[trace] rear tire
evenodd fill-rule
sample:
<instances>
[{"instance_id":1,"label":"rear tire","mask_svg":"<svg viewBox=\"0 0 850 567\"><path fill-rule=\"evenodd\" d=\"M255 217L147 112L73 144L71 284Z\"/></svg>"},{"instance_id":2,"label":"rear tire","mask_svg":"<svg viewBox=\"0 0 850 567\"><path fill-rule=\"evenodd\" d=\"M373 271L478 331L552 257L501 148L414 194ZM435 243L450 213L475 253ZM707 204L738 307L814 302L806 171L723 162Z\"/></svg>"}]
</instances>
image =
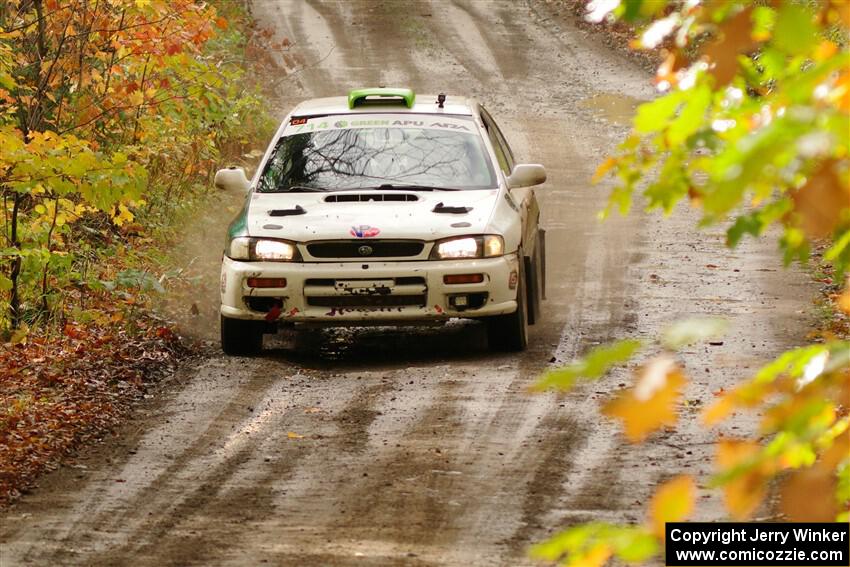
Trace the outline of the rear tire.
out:
<instances>
[{"instance_id":1,"label":"rear tire","mask_svg":"<svg viewBox=\"0 0 850 567\"><path fill-rule=\"evenodd\" d=\"M528 344L528 330L526 280L523 257L520 253L518 262L519 270L517 289L517 309L512 313L488 318L486 321L489 346L491 350L503 352L517 352L525 350Z\"/></svg>"},{"instance_id":2,"label":"rear tire","mask_svg":"<svg viewBox=\"0 0 850 567\"><path fill-rule=\"evenodd\" d=\"M265 324L257 321L234 319L221 316L221 347L225 354L237 356L251 356L259 354L262 350L263 332Z\"/></svg>"}]
</instances>

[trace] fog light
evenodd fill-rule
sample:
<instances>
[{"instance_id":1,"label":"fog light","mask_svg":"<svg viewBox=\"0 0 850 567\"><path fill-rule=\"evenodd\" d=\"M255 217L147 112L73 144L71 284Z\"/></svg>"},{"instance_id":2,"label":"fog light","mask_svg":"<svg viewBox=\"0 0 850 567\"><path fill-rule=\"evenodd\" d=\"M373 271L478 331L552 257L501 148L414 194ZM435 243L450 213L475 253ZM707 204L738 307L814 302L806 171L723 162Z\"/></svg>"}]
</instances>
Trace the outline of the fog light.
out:
<instances>
[{"instance_id":1,"label":"fog light","mask_svg":"<svg viewBox=\"0 0 850 567\"><path fill-rule=\"evenodd\" d=\"M287 280L284 278L247 278L247 285L252 288L284 288L287 284Z\"/></svg>"},{"instance_id":2,"label":"fog light","mask_svg":"<svg viewBox=\"0 0 850 567\"><path fill-rule=\"evenodd\" d=\"M511 290L516 289L518 282L518 272L513 270L510 274L508 283Z\"/></svg>"},{"instance_id":3,"label":"fog light","mask_svg":"<svg viewBox=\"0 0 850 567\"><path fill-rule=\"evenodd\" d=\"M484 280L484 274L455 274L453 275L444 275L443 280L445 284L463 284L482 283Z\"/></svg>"},{"instance_id":4,"label":"fog light","mask_svg":"<svg viewBox=\"0 0 850 567\"><path fill-rule=\"evenodd\" d=\"M468 299L466 295L458 295L460 296L455 296L453 302L455 307L464 307L468 306Z\"/></svg>"}]
</instances>

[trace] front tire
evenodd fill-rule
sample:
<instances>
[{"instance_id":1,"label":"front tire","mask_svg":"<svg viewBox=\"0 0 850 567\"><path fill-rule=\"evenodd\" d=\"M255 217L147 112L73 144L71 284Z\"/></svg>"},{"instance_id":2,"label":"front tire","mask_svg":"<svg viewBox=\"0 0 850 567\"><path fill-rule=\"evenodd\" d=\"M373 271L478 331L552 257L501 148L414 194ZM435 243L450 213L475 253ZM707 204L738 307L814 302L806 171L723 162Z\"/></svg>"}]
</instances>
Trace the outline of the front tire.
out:
<instances>
[{"instance_id":1,"label":"front tire","mask_svg":"<svg viewBox=\"0 0 850 567\"><path fill-rule=\"evenodd\" d=\"M525 350L528 344L528 299L526 289L526 277L523 258L520 253L518 265L519 271L517 289L517 309L512 313L488 318L486 322L489 346L491 350L503 352L517 352Z\"/></svg>"},{"instance_id":2,"label":"front tire","mask_svg":"<svg viewBox=\"0 0 850 567\"><path fill-rule=\"evenodd\" d=\"M225 354L237 356L252 356L258 354L262 351L263 327L263 323L257 321L234 319L221 316L221 347Z\"/></svg>"}]
</instances>

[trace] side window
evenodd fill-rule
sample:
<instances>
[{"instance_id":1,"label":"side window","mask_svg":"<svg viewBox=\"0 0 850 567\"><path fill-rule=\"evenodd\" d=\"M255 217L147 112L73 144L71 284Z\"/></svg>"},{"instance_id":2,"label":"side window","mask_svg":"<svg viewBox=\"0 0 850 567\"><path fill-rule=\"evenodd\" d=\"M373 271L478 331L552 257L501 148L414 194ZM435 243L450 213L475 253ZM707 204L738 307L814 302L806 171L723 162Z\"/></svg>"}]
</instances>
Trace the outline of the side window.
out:
<instances>
[{"instance_id":1,"label":"side window","mask_svg":"<svg viewBox=\"0 0 850 567\"><path fill-rule=\"evenodd\" d=\"M481 116L490 139L499 160L500 166L507 176L510 174L514 165L514 157L512 151L503 135L493 119L482 106L481 109Z\"/></svg>"},{"instance_id":2,"label":"side window","mask_svg":"<svg viewBox=\"0 0 850 567\"><path fill-rule=\"evenodd\" d=\"M511 173L511 166L508 155L498 137L498 129L492 119L482 106L480 107L481 117L486 131L497 158L501 170L507 175Z\"/></svg>"}]
</instances>

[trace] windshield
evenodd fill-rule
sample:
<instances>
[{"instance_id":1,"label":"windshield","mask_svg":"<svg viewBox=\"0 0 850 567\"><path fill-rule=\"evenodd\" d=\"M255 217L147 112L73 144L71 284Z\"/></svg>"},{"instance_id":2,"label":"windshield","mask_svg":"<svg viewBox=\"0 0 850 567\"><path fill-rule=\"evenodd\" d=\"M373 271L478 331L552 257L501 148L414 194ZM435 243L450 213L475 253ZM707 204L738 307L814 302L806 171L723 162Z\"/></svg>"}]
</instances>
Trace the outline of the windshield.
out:
<instances>
[{"instance_id":1,"label":"windshield","mask_svg":"<svg viewBox=\"0 0 850 567\"><path fill-rule=\"evenodd\" d=\"M350 123L343 120L333 121L328 117L306 120L299 118L297 126L290 125L278 142L260 177L258 192L328 191L369 188L483 189L496 187L496 179L482 141L471 120L434 118L442 122L428 123L427 119L413 121L407 115L404 121L386 119L355 120ZM311 129L306 133L298 130Z\"/></svg>"}]
</instances>

